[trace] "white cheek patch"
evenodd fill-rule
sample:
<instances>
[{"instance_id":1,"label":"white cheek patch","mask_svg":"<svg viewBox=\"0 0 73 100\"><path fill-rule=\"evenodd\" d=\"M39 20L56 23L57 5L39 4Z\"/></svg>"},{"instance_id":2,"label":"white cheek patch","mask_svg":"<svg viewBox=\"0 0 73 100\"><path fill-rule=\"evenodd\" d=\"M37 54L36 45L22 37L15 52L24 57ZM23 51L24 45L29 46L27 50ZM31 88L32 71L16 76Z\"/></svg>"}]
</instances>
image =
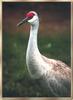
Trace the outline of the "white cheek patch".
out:
<instances>
[{"instance_id":1,"label":"white cheek patch","mask_svg":"<svg viewBox=\"0 0 73 100\"><path fill-rule=\"evenodd\" d=\"M27 21L30 23L31 23L35 21L35 20L39 18L36 16L35 16L31 19Z\"/></svg>"}]
</instances>

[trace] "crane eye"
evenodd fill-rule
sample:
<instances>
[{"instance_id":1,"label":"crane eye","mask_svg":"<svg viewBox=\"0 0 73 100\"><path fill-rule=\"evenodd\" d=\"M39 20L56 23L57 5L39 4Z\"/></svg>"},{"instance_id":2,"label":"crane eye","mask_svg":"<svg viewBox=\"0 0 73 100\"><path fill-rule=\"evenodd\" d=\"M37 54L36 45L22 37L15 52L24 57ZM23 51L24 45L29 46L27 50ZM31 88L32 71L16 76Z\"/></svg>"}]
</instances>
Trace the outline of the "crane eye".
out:
<instances>
[{"instance_id":1,"label":"crane eye","mask_svg":"<svg viewBox=\"0 0 73 100\"><path fill-rule=\"evenodd\" d=\"M26 17L28 17L28 20L32 19L35 14L33 13L27 13Z\"/></svg>"}]
</instances>

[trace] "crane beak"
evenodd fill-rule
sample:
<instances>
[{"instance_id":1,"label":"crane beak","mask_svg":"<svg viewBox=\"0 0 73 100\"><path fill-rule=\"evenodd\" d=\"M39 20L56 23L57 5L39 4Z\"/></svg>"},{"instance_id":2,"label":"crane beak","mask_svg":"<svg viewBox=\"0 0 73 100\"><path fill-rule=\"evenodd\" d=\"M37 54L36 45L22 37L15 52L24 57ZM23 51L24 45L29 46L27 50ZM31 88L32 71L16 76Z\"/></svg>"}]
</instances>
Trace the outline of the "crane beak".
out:
<instances>
[{"instance_id":1,"label":"crane beak","mask_svg":"<svg viewBox=\"0 0 73 100\"><path fill-rule=\"evenodd\" d=\"M16 25L19 26L23 24L23 23L27 22L28 18L29 17L27 17L23 19Z\"/></svg>"}]
</instances>

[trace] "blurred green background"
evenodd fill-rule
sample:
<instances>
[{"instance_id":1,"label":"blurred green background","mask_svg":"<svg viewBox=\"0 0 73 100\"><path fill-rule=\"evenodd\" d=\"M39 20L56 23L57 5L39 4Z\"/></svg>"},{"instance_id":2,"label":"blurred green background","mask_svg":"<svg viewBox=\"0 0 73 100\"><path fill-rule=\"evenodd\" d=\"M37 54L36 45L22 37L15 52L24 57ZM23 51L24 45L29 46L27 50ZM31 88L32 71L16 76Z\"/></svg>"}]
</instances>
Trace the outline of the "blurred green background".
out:
<instances>
[{"instance_id":1,"label":"blurred green background","mask_svg":"<svg viewBox=\"0 0 73 100\"><path fill-rule=\"evenodd\" d=\"M34 80L30 78L29 73L28 73L25 59L26 55L26 51L29 37L29 32L30 28L29 24L25 24L20 27L16 27L16 24L24 17L27 12L33 10L37 12L39 16L40 20L40 24L38 38L38 46L41 53L49 58L57 59L62 61L69 65L70 67L71 63L70 47L71 45L71 34L70 27L71 29L70 22L70 3L65 2L28 2L30 3L24 2L13 2L9 3L7 2L3 2L3 96L6 97L26 97L31 96L29 97L40 96L48 96L48 93L47 93L42 89L40 84L39 84L38 80Z\"/></svg>"}]
</instances>

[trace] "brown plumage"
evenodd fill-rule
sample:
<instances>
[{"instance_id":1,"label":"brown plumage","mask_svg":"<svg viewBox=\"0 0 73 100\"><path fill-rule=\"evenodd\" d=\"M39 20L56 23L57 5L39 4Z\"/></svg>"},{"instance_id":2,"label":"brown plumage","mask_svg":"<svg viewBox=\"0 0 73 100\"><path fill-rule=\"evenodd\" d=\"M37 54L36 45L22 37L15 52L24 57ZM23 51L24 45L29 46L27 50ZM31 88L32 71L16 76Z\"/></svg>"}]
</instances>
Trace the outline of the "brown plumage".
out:
<instances>
[{"instance_id":1,"label":"brown plumage","mask_svg":"<svg viewBox=\"0 0 73 100\"><path fill-rule=\"evenodd\" d=\"M46 63L54 65L53 66L52 71L57 74L57 72L59 76L60 74L60 77L71 80L71 71L70 67L66 64L59 60L50 59L46 58L48 57L42 56L43 59Z\"/></svg>"},{"instance_id":2,"label":"brown plumage","mask_svg":"<svg viewBox=\"0 0 73 100\"><path fill-rule=\"evenodd\" d=\"M70 97L71 95L71 71L70 67L61 61L52 59L48 59L48 58L42 55L42 59L51 66L52 66L52 68L49 72L49 74L47 70L46 74L43 74L43 78L42 76L39 80L41 85L41 87L43 87L45 91L48 91L45 93L49 93L47 95L50 97L55 97L53 96L60 97Z\"/></svg>"}]
</instances>

